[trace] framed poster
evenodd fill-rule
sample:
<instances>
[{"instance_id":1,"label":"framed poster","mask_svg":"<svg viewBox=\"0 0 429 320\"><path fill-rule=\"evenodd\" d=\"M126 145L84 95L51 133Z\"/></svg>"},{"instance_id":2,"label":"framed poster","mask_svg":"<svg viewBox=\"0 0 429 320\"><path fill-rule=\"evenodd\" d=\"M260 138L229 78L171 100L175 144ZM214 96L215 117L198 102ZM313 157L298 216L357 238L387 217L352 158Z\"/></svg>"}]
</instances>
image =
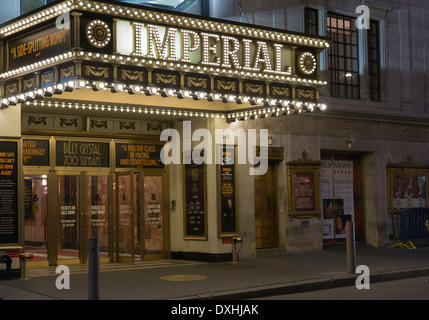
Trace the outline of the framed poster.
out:
<instances>
[{"instance_id":1,"label":"framed poster","mask_svg":"<svg viewBox=\"0 0 429 320\"><path fill-rule=\"evenodd\" d=\"M18 207L18 141L0 141L0 244L17 244L19 240L18 233L18 224L19 220Z\"/></svg>"},{"instance_id":2,"label":"framed poster","mask_svg":"<svg viewBox=\"0 0 429 320\"><path fill-rule=\"evenodd\" d=\"M221 155L221 163L218 167L218 191L220 195L218 205L218 212L220 221L219 226L220 233L223 236L229 236L237 234L237 216L238 208L236 198L236 193L235 182L236 178L234 162L235 164L235 146L231 145L218 145L217 147Z\"/></svg>"},{"instance_id":3,"label":"framed poster","mask_svg":"<svg viewBox=\"0 0 429 320\"><path fill-rule=\"evenodd\" d=\"M319 165L288 164L288 185L289 195L288 199L289 211L289 219L298 218L305 218L316 217L320 219L321 215L319 201Z\"/></svg>"},{"instance_id":4,"label":"framed poster","mask_svg":"<svg viewBox=\"0 0 429 320\"><path fill-rule=\"evenodd\" d=\"M102 167L106 168L110 167L110 147L109 143L97 142L71 141L56 140L56 153L55 157L56 161L56 166L73 167Z\"/></svg>"},{"instance_id":5,"label":"framed poster","mask_svg":"<svg viewBox=\"0 0 429 320\"><path fill-rule=\"evenodd\" d=\"M396 211L409 208L414 208L427 207L429 195L428 196L427 184L429 176L429 169L419 168L388 168L388 208L390 213Z\"/></svg>"},{"instance_id":6,"label":"framed poster","mask_svg":"<svg viewBox=\"0 0 429 320\"><path fill-rule=\"evenodd\" d=\"M23 139L23 146L22 150L23 158L23 166L49 166L50 164L49 157L50 153L49 144L49 140L37 139Z\"/></svg>"},{"instance_id":7,"label":"framed poster","mask_svg":"<svg viewBox=\"0 0 429 320\"><path fill-rule=\"evenodd\" d=\"M198 239L205 240L207 239L206 204L206 178L205 165L203 164L198 165L193 162L190 164L184 164L184 186L183 190L185 190L184 195L184 215L185 239Z\"/></svg>"},{"instance_id":8,"label":"framed poster","mask_svg":"<svg viewBox=\"0 0 429 320\"><path fill-rule=\"evenodd\" d=\"M163 169L164 165L161 160L160 155L163 145L161 144L146 144L124 143L115 143L115 148L116 168L155 168Z\"/></svg>"}]
</instances>

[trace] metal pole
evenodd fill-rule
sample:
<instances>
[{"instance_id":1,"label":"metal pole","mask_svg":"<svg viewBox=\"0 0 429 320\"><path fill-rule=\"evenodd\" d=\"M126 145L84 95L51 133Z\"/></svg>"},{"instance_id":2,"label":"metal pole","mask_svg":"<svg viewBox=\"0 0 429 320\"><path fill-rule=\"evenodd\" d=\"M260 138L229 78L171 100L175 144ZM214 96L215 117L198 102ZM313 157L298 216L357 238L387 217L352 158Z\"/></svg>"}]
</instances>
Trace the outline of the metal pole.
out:
<instances>
[{"instance_id":1,"label":"metal pole","mask_svg":"<svg viewBox=\"0 0 429 320\"><path fill-rule=\"evenodd\" d=\"M99 300L99 238L95 237L93 238L89 238L88 254L89 258L88 265L89 293L89 300Z\"/></svg>"},{"instance_id":2,"label":"metal pole","mask_svg":"<svg viewBox=\"0 0 429 320\"><path fill-rule=\"evenodd\" d=\"M26 260L25 258L21 260L21 280L28 280L28 273L27 258Z\"/></svg>"},{"instance_id":3,"label":"metal pole","mask_svg":"<svg viewBox=\"0 0 429 320\"><path fill-rule=\"evenodd\" d=\"M232 262L235 263L237 262L237 258L236 243L233 238L232 243Z\"/></svg>"},{"instance_id":4,"label":"metal pole","mask_svg":"<svg viewBox=\"0 0 429 320\"><path fill-rule=\"evenodd\" d=\"M355 274L356 266L356 260L355 241L355 237L354 226L353 222L346 222L346 233L347 255L347 272L350 274Z\"/></svg>"}]
</instances>

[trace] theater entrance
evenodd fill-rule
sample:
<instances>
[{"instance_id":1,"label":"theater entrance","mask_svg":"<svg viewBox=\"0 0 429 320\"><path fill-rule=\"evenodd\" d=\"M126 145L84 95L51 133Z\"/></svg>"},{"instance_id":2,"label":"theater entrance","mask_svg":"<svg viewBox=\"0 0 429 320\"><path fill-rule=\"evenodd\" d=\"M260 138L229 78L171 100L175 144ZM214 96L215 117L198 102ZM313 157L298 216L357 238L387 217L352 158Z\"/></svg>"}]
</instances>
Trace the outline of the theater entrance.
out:
<instances>
[{"instance_id":1,"label":"theater entrance","mask_svg":"<svg viewBox=\"0 0 429 320\"><path fill-rule=\"evenodd\" d=\"M115 223L116 227L115 231L116 245L116 261L121 262L134 262L138 260L159 258L163 258L165 250L164 233L165 228L164 221L164 175L161 173L153 173L128 171L126 172L116 173L116 210Z\"/></svg>"},{"instance_id":2,"label":"theater entrance","mask_svg":"<svg viewBox=\"0 0 429 320\"><path fill-rule=\"evenodd\" d=\"M24 227L24 251L34 254L30 265L53 265L79 263L86 264L88 260L88 238L93 237L99 238L100 262L133 262L140 259L163 258L168 250L168 233L165 222L165 204L169 202L166 195L165 178L166 172L159 158L162 145L151 143L125 142L121 140L81 141L76 139L39 137L24 139L25 152L29 155L23 170ZM128 167L132 159L138 168ZM133 148L144 150L136 154Z\"/></svg>"},{"instance_id":3,"label":"theater entrance","mask_svg":"<svg viewBox=\"0 0 429 320\"><path fill-rule=\"evenodd\" d=\"M58 172L54 175L57 187L56 204L57 242L57 259L59 264L76 262L87 263L88 255L88 237L99 237L100 260L104 261L109 260L109 239L109 226L112 220L109 216L110 208L111 204L110 199L113 195L111 178L109 173L85 172L72 173L66 172Z\"/></svg>"},{"instance_id":4,"label":"theater entrance","mask_svg":"<svg viewBox=\"0 0 429 320\"><path fill-rule=\"evenodd\" d=\"M100 258L103 263L113 259L113 236L108 236L112 233L113 215L111 211L113 195L113 185L111 175L107 172L35 171L25 171L24 176L24 251L33 254L33 258L29 263L34 266L80 263L87 263L88 258L87 249L88 237L98 237L100 242Z\"/></svg>"}]
</instances>

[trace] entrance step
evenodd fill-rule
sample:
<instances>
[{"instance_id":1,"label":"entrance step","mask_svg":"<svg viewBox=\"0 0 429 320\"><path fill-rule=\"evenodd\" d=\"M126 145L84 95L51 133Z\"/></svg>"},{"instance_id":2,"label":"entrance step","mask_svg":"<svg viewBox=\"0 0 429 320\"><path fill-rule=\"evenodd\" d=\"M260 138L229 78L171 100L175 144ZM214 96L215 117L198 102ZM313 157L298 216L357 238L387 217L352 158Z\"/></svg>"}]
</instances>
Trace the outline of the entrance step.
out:
<instances>
[{"instance_id":1,"label":"entrance step","mask_svg":"<svg viewBox=\"0 0 429 320\"><path fill-rule=\"evenodd\" d=\"M287 254L287 250L284 248L259 248L261 249L256 249L256 256L257 258L274 256L285 255Z\"/></svg>"},{"instance_id":2,"label":"entrance step","mask_svg":"<svg viewBox=\"0 0 429 320\"><path fill-rule=\"evenodd\" d=\"M204 262L178 260L162 259L164 260L144 261L137 261L134 263L118 263L114 262L108 263L100 263L100 272L108 272L123 271L127 270L132 271L132 270L155 269L172 267L185 266L197 265L204 264ZM29 269L29 278L34 278L52 276L58 276L58 273L56 273L56 266L50 266L48 267ZM76 264L74 265L69 265L70 274L73 275L80 274L84 274L88 273L88 265L84 264Z\"/></svg>"}]
</instances>

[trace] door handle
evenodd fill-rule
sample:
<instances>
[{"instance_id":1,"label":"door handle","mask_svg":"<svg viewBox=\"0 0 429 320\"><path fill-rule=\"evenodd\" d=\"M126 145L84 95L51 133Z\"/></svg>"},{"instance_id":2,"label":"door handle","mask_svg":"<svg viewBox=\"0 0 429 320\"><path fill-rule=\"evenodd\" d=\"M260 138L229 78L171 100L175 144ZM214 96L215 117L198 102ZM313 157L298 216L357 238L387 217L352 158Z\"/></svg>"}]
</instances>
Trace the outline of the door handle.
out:
<instances>
[{"instance_id":1,"label":"door handle","mask_svg":"<svg viewBox=\"0 0 429 320\"><path fill-rule=\"evenodd\" d=\"M84 217L88 215L87 214L86 212L81 212L80 227L84 227L86 225Z\"/></svg>"},{"instance_id":2,"label":"door handle","mask_svg":"<svg viewBox=\"0 0 429 320\"><path fill-rule=\"evenodd\" d=\"M267 196L267 205L268 211L270 216L272 216L274 208L273 199L273 197L271 196Z\"/></svg>"}]
</instances>

